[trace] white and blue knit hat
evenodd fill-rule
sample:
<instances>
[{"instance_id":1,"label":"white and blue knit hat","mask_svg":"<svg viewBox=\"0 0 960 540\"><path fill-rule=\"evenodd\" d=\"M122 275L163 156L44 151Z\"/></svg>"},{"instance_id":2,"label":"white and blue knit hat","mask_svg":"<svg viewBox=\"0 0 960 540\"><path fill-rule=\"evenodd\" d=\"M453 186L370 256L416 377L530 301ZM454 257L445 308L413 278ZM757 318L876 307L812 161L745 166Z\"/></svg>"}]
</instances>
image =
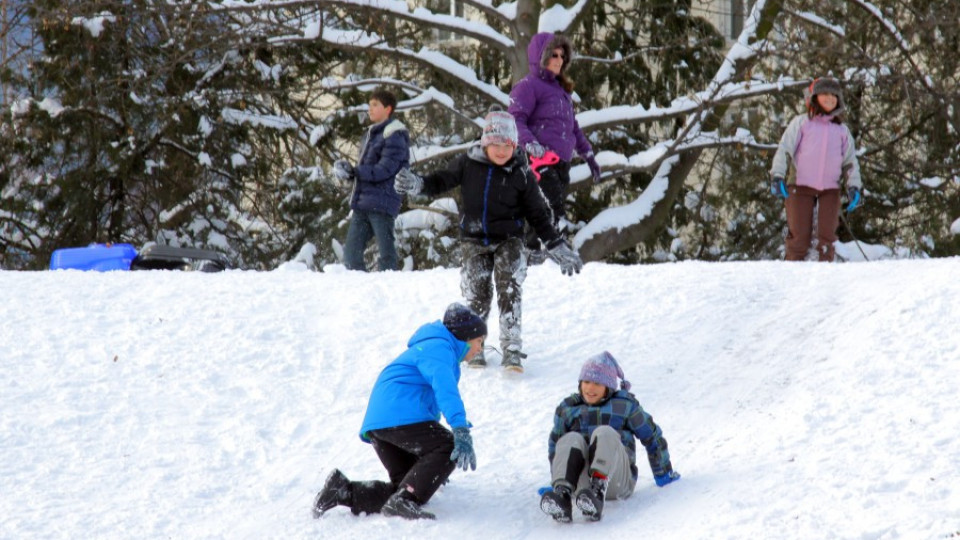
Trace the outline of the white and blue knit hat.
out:
<instances>
[{"instance_id":1,"label":"white and blue knit hat","mask_svg":"<svg viewBox=\"0 0 960 540\"><path fill-rule=\"evenodd\" d=\"M518 145L518 133L515 120L512 114L506 111L498 110L493 110L485 116L485 123L481 139L481 147L485 148L492 144L507 144Z\"/></svg>"},{"instance_id":2,"label":"white and blue knit hat","mask_svg":"<svg viewBox=\"0 0 960 540\"><path fill-rule=\"evenodd\" d=\"M624 378L624 373L615 358L609 352L605 351L604 352L590 357L584 364L581 370L579 381L588 381L601 384L611 389L611 393L621 388L628 391L632 385ZM621 382L618 386L618 378Z\"/></svg>"}]
</instances>

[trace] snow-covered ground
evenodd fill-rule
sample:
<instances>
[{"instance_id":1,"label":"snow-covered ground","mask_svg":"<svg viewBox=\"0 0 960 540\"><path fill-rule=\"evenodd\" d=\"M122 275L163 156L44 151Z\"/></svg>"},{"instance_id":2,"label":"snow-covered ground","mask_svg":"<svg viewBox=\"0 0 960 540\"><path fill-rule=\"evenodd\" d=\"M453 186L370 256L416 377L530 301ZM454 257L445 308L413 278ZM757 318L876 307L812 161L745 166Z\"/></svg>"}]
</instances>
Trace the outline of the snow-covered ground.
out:
<instances>
[{"instance_id":1,"label":"snow-covered ground","mask_svg":"<svg viewBox=\"0 0 960 540\"><path fill-rule=\"evenodd\" d=\"M353 479L386 478L373 450L356 436L369 391L380 368L403 350L406 340L421 323L438 319L449 302L460 299L457 269L376 274L289 271L206 274L166 272L0 272L0 529L0 538L223 538L227 539L556 538L559 532L599 538L816 538L903 539L960 537L960 331L960 259L839 264L789 263L688 263L625 267L589 263L580 275L567 279L552 262L530 270L525 290L524 333L528 372L509 378L496 369L464 370L461 385L479 459L476 472L457 471L426 507L439 516L435 522L408 522L376 515L357 517L340 507L315 521L309 508L328 471L337 466ZM644 461L634 497L609 504L602 522L558 525L539 511L536 489L548 481L546 441L554 408L575 386L581 362L604 349L619 359L641 402L663 429L680 482L656 488ZM489 343L496 344L498 331L493 323Z\"/></svg>"}]
</instances>

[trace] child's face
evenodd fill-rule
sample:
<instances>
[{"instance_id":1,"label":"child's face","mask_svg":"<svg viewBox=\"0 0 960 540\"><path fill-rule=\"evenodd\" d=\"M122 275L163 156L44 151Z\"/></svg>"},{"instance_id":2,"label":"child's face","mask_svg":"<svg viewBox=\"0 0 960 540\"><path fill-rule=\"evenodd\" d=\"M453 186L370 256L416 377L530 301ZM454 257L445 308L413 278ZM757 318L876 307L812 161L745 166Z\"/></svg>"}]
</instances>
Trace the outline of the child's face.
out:
<instances>
[{"instance_id":1,"label":"child's face","mask_svg":"<svg viewBox=\"0 0 960 540\"><path fill-rule=\"evenodd\" d=\"M827 113L832 112L836 107L838 103L838 99L835 95L826 93L817 94L817 100L821 108Z\"/></svg>"},{"instance_id":2,"label":"child's face","mask_svg":"<svg viewBox=\"0 0 960 540\"><path fill-rule=\"evenodd\" d=\"M499 166L501 166L508 162L515 152L516 146L510 143L506 144L490 144L485 147L485 153L490 161Z\"/></svg>"},{"instance_id":3,"label":"child's face","mask_svg":"<svg viewBox=\"0 0 960 540\"><path fill-rule=\"evenodd\" d=\"M607 387L604 385L590 381L580 381L580 392L587 404L594 405L599 403L606 397Z\"/></svg>"},{"instance_id":4,"label":"child's face","mask_svg":"<svg viewBox=\"0 0 960 540\"><path fill-rule=\"evenodd\" d=\"M378 124L390 117L391 109L381 104L378 100L373 99L368 102L369 108L368 113L371 123Z\"/></svg>"},{"instance_id":5,"label":"child's face","mask_svg":"<svg viewBox=\"0 0 960 540\"><path fill-rule=\"evenodd\" d=\"M466 354L464 361L470 362L473 358L483 350L483 344L486 336L481 336L470 340L467 342L470 348Z\"/></svg>"}]
</instances>

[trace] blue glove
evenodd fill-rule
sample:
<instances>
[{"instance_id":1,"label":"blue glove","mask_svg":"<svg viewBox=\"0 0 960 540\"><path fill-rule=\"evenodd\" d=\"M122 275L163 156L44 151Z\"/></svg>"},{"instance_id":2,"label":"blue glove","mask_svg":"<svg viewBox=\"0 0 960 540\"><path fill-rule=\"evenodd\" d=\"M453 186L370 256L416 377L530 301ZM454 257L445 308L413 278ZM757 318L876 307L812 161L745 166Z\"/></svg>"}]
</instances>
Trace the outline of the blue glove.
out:
<instances>
[{"instance_id":1,"label":"blue glove","mask_svg":"<svg viewBox=\"0 0 960 540\"><path fill-rule=\"evenodd\" d=\"M528 155L536 158L542 158L547 149L537 141L532 141L525 144L524 149Z\"/></svg>"},{"instance_id":2,"label":"blue glove","mask_svg":"<svg viewBox=\"0 0 960 540\"><path fill-rule=\"evenodd\" d=\"M674 471L669 472L655 477L655 481L658 487L663 487L675 481L679 480L681 476L678 472Z\"/></svg>"},{"instance_id":3,"label":"blue glove","mask_svg":"<svg viewBox=\"0 0 960 540\"><path fill-rule=\"evenodd\" d=\"M600 167L595 158L593 152L589 152L585 157L585 161L586 161L591 172L592 178L595 185L601 181L601 171Z\"/></svg>"},{"instance_id":4,"label":"blue glove","mask_svg":"<svg viewBox=\"0 0 960 540\"><path fill-rule=\"evenodd\" d=\"M771 191L774 196L778 196L784 199L788 197L787 189L783 177L776 176L771 181Z\"/></svg>"},{"instance_id":5,"label":"blue glove","mask_svg":"<svg viewBox=\"0 0 960 540\"><path fill-rule=\"evenodd\" d=\"M453 428L454 444L454 449L449 459L456 462L455 467L459 467L466 472L469 464L470 470L476 470L476 456L473 447L472 438L467 427Z\"/></svg>"},{"instance_id":6,"label":"blue glove","mask_svg":"<svg viewBox=\"0 0 960 540\"><path fill-rule=\"evenodd\" d=\"M336 178L342 181L348 181L354 179L355 173L354 167L346 160L341 159L334 162L333 171Z\"/></svg>"},{"instance_id":7,"label":"blue glove","mask_svg":"<svg viewBox=\"0 0 960 540\"><path fill-rule=\"evenodd\" d=\"M850 187L847 192L848 198L848 204L846 208L846 212L851 212L857 208L860 204L862 199L861 189L857 187Z\"/></svg>"}]
</instances>

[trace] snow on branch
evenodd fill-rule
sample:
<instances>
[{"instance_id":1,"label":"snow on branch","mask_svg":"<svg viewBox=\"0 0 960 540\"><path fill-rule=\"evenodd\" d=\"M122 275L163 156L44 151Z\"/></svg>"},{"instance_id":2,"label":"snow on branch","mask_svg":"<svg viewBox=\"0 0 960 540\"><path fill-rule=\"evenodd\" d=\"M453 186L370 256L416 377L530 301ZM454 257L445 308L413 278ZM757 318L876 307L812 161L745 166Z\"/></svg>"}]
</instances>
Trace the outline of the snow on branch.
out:
<instances>
[{"instance_id":1,"label":"snow on branch","mask_svg":"<svg viewBox=\"0 0 960 540\"><path fill-rule=\"evenodd\" d=\"M862 8L878 21L881 25L894 40L902 54L917 74L919 78L928 90L935 93L935 89L933 84L928 75L924 73L922 69L914 60L911 53L911 49L909 44L899 31L896 25L887 19L883 14L881 10L871 3L863 0L850 0L853 4Z\"/></svg>"},{"instance_id":2,"label":"snow on branch","mask_svg":"<svg viewBox=\"0 0 960 540\"><path fill-rule=\"evenodd\" d=\"M739 128L733 136L721 137L716 132L701 133L696 137L682 142L676 146L671 146L672 142L661 142L641 152L628 156L613 151L602 151L596 154L595 158L603 170L603 180L627 174L646 172L660 167L662 162L682 152L699 149L716 148L726 146L737 146L759 150L776 151L777 144L760 143L749 130ZM575 189L592 180L589 168L585 163L571 168L571 186Z\"/></svg>"},{"instance_id":3,"label":"snow on branch","mask_svg":"<svg viewBox=\"0 0 960 540\"><path fill-rule=\"evenodd\" d=\"M573 237L573 244L578 249L586 243L612 229L621 230L639 224L652 213L655 206L663 200L668 191L671 171L680 161L680 152L689 148L683 145L692 144L711 136L704 133L704 123L712 111L717 100L742 87L735 80L739 69L758 54L766 42L756 39L756 32L766 5L766 0L757 0L735 44L731 47L706 90L697 94L707 106L700 105L696 110L691 110L685 127L674 140L662 143L636 156L636 160L651 159L650 163L655 163L660 159L656 173L648 186L636 200L624 206L609 208L602 211ZM604 155L604 162L611 158ZM669 157L662 159L658 154Z\"/></svg>"},{"instance_id":4,"label":"snow on branch","mask_svg":"<svg viewBox=\"0 0 960 540\"><path fill-rule=\"evenodd\" d=\"M464 5L469 6L489 16L504 18L504 22L512 22L516 20L517 6L517 2L503 2L495 7L490 0L461 0Z\"/></svg>"},{"instance_id":5,"label":"snow on branch","mask_svg":"<svg viewBox=\"0 0 960 540\"><path fill-rule=\"evenodd\" d=\"M425 47L417 52L407 48L390 46L379 35L360 30L345 30L324 25L318 19L304 27L302 36L290 35L272 39L271 43L279 43L318 39L344 49L371 51L376 51L412 62L425 64L436 70L443 72L452 78L458 79L463 85L471 87L491 101L507 106L510 97L496 86L480 80L475 71L444 54Z\"/></svg>"},{"instance_id":6,"label":"snow on branch","mask_svg":"<svg viewBox=\"0 0 960 540\"><path fill-rule=\"evenodd\" d=\"M439 30L450 32L477 40L485 44L504 50L514 47L514 41L486 24L452 15L433 12L427 8L416 7L411 10L406 0L332 0L310 1L296 0L292 1L257 2L252 5L270 9L296 7L315 8L319 7L348 8L363 10L374 16L378 15L387 20L400 19ZM224 8L250 10L251 4L245 2L225 1L220 4ZM508 21L507 17L496 9L486 14Z\"/></svg>"},{"instance_id":7,"label":"snow on branch","mask_svg":"<svg viewBox=\"0 0 960 540\"><path fill-rule=\"evenodd\" d=\"M398 101L396 111L402 111L422 108L432 103L440 106L457 116L480 127L476 120L465 115L457 108L454 100L451 96L432 87L424 89L407 81L386 77L381 78L373 78L340 80L329 78L322 80L320 86L325 90L334 91L352 88L371 89L378 87L391 86L400 88L407 94L415 94L412 98ZM336 119L351 114L363 113L368 110L367 104L343 109L339 109L325 119L322 123L311 130L310 137L310 145L316 145L328 132L329 124Z\"/></svg>"},{"instance_id":8,"label":"snow on branch","mask_svg":"<svg viewBox=\"0 0 960 540\"><path fill-rule=\"evenodd\" d=\"M566 33L569 29L583 12L590 0L578 0L574 6L567 8L559 3L555 4L541 13L538 23L538 28L539 32L553 32Z\"/></svg>"},{"instance_id":9,"label":"snow on branch","mask_svg":"<svg viewBox=\"0 0 960 540\"><path fill-rule=\"evenodd\" d=\"M652 107L648 109L641 105L629 105L613 106L599 110L585 111L577 115L577 120L581 128L588 130L641 122L658 121L678 116L691 114L709 106L730 103L747 98L782 91L784 83L794 81L780 81L772 83L752 82L729 82L711 90L698 92L692 96L677 97L667 107Z\"/></svg>"},{"instance_id":10,"label":"snow on branch","mask_svg":"<svg viewBox=\"0 0 960 540\"><path fill-rule=\"evenodd\" d=\"M841 26L833 24L816 14L807 12L786 11L797 18L818 27L824 28L838 36L844 37L846 34L845 28Z\"/></svg>"}]
</instances>

